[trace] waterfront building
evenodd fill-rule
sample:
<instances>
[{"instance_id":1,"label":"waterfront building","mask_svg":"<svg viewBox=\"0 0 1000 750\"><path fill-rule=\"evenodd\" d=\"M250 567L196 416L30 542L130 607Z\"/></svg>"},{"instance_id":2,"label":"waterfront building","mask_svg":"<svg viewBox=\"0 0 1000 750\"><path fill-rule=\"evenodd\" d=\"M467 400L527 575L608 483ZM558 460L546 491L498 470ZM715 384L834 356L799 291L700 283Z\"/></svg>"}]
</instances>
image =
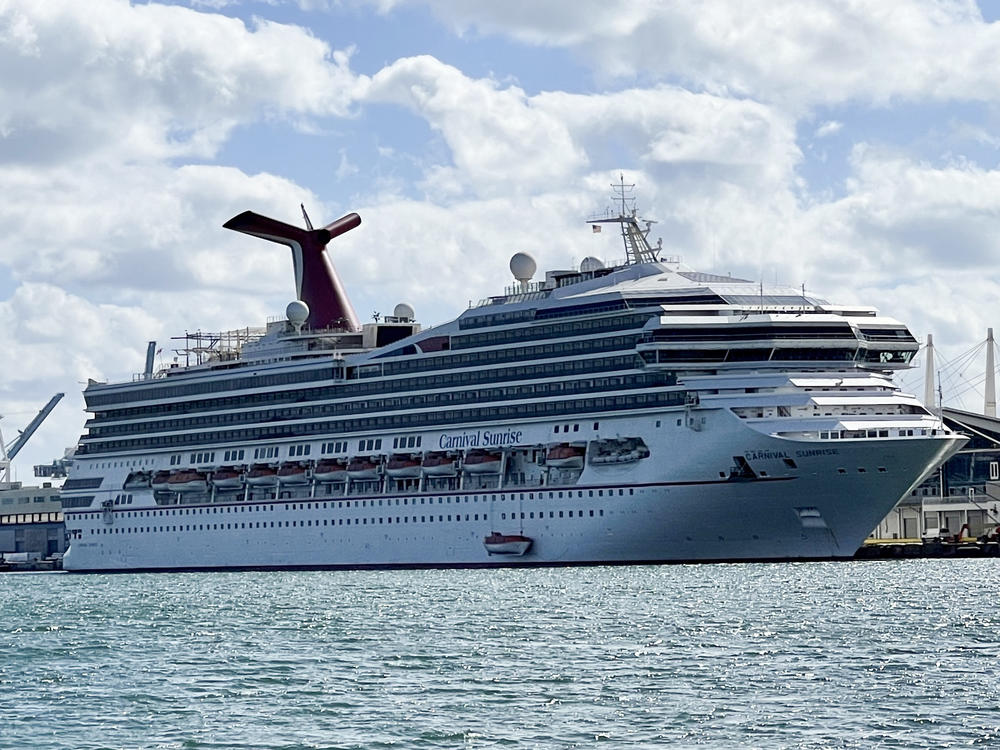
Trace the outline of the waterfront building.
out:
<instances>
[{"instance_id":1,"label":"waterfront building","mask_svg":"<svg viewBox=\"0 0 1000 750\"><path fill-rule=\"evenodd\" d=\"M11 482L8 487L0 488L0 555L11 553L26 553L42 559L61 554L66 550L65 533L59 488L45 482L41 487L23 486L20 482Z\"/></svg>"},{"instance_id":2,"label":"waterfront building","mask_svg":"<svg viewBox=\"0 0 1000 750\"><path fill-rule=\"evenodd\" d=\"M1000 418L946 407L941 410L943 418L948 427L969 436L969 442L923 482L902 499L873 532L871 539L910 539L954 535L968 525L966 536L978 537L1000 527Z\"/></svg>"}]
</instances>

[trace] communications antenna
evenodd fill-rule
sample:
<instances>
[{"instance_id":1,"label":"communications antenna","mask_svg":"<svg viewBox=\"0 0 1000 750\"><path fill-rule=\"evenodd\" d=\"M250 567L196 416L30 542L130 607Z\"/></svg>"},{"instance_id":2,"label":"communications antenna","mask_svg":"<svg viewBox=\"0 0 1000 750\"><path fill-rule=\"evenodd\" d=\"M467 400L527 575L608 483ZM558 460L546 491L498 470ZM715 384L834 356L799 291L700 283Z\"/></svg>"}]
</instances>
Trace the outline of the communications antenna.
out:
<instances>
[{"instance_id":1,"label":"communications antenna","mask_svg":"<svg viewBox=\"0 0 1000 750\"><path fill-rule=\"evenodd\" d=\"M619 205L619 215L615 217L589 219L588 223L595 225L607 223L619 223L628 265L659 261L658 253L662 248L662 239L655 248L648 243L648 234L654 221L640 219L637 214L635 192L635 184L626 184L621 173L619 183L611 185L613 193L612 199ZM645 225L644 229L640 227L640 221Z\"/></svg>"}]
</instances>

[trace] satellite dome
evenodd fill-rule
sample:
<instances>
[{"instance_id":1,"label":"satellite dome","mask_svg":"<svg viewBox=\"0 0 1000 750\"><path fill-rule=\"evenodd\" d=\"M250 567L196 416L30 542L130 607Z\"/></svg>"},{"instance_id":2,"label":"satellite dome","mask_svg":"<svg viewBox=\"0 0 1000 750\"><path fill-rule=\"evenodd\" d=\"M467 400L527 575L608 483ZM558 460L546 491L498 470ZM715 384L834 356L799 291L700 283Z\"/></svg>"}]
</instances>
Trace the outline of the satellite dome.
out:
<instances>
[{"instance_id":1,"label":"satellite dome","mask_svg":"<svg viewBox=\"0 0 1000 750\"><path fill-rule=\"evenodd\" d=\"M515 279L523 283L525 283L533 277L537 269L537 265L533 257L526 253L522 252L518 252L511 257L510 264L510 269Z\"/></svg>"},{"instance_id":2,"label":"satellite dome","mask_svg":"<svg viewBox=\"0 0 1000 750\"><path fill-rule=\"evenodd\" d=\"M304 302L300 300L296 300L289 303L286 308L286 316L290 324L297 329L303 325L308 317L310 312L308 305Z\"/></svg>"},{"instance_id":3,"label":"satellite dome","mask_svg":"<svg viewBox=\"0 0 1000 750\"><path fill-rule=\"evenodd\" d=\"M415 317L415 312L412 306L406 303L399 303L394 307L393 316L399 319L406 320L413 320Z\"/></svg>"},{"instance_id":4,"label":"satellite dome","mask_svg":"<svg viewBox=\"0 0 1000 750\"><path fill-rule=\"evenodd\" d=\"M604 265L602 261L592 256L583 259L580 266L580 271L585 273L588 272L592 272L603 269Z\"/></svg>"}]
</instances>

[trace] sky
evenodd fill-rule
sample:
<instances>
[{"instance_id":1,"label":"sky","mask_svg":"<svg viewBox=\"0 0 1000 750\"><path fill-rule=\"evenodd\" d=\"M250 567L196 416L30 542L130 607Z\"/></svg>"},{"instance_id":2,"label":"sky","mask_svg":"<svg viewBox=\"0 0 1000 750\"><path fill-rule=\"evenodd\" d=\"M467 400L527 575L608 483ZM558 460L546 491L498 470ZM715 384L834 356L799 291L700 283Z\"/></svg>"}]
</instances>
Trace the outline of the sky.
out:
<instances>
[{"instance_id":1,"label":"sky","mask_svg":"<svg viewBox=\"0 0 1000 750\"><path fill-rule=\"evenodd\" d=\"M629 0L312 0L132 2L125 0L0 0L0 428L9 442L56 391L67 395L14 463L16 478L30 482L32 465L57 459L81 435L86 417L81 391L88 379L121 381L142 370L147 341L158 341L163 365L172 360L175 335L262 325L295 297L290 254L285 248L221 229L225 220L246 209L301 224L300 202L317 225L356 210L364 223L331 245L332 257L362 320L407 301L425 326L445 321L512 282L506 262L515 251L531 252L541 269L574 267L586 256L613 259L623 254L613 234L592 234L584 219L609 207L612 181L636 185L637 209L654 223L651 237L695 269L799 286L832 302L869 304L906 323L918 338L934 333L945 405L981 411L985 329L999 327L1000 196L1000 2L963 0ZM923 395L923 370L919 365L899 379L907 390Z\"/></svg>"}]
</instances>

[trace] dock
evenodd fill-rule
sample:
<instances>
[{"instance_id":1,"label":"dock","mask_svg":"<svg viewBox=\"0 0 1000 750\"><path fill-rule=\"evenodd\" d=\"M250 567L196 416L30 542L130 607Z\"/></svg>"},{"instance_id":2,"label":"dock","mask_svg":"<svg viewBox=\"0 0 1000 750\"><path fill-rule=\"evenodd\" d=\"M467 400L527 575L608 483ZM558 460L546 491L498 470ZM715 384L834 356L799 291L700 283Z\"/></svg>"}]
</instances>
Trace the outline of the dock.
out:
<instances>
[{"instance_id":1,"label":"dock","mask_svg":"<svg viewBox=\"0 0 1000 750\"><path fill-rule=\"evenodd\" d=\"M908 538L886 540L882 539L869 539L855 552L855 559L945 558L982 557L1000 557L1000 541L995 537L962 537L960 538L934 538L930 539Z\"/></svg>"}]
</instances>

